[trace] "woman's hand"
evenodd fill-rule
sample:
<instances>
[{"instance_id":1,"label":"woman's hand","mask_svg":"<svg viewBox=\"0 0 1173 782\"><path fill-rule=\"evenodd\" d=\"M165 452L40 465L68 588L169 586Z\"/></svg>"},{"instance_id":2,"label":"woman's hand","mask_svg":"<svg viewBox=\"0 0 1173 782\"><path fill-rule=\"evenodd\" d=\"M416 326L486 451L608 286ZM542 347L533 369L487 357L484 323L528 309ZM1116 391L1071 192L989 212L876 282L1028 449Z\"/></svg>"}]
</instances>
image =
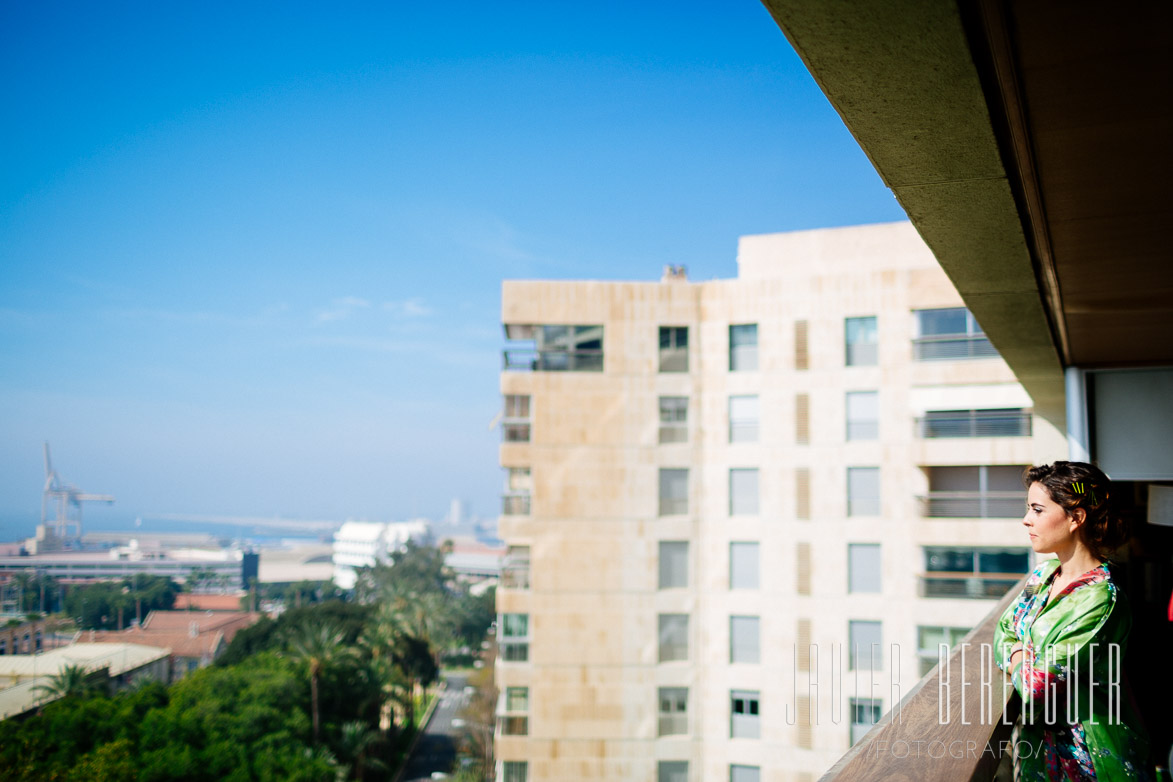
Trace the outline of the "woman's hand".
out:
<instances>
[{"instance_id":1,"label":"woman's hand","mask_svg":"<svg viewBox=\"0 0 1173 782\"><path fill-rule=\"evenodd\" d=\"M1007 660L1009 669L1013 670L1018 661L1015 660L1015 655L1022 655L1024 651L1022 643L1018 642L1013 645Z\"/></svg>"}]
</instances>

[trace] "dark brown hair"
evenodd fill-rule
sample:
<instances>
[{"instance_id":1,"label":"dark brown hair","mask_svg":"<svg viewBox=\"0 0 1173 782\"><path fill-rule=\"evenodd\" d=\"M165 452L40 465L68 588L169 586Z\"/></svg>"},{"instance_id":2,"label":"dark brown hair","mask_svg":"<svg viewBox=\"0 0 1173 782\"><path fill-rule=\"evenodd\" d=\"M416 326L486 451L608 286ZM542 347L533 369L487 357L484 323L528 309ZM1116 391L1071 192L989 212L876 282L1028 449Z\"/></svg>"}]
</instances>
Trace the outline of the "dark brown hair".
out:
<instances>
[{"instance_id":1,"label":"dark brown hair","mask_svg":"<svg viewBox=\"0 0 1173 782\"><path fill-rule=\"evenodd\" d=\"M1077 533L1092 555L1103 561L1129 538L1129 531L1126 521L1116 510L1111 495L1113 491L1110 479L1096 466L1082 462L1057 461L1052 464L1034 466L1027 469L1023 477L1024 486L1028 488L1035 483L1041 484L1054 502L1063 507L1070 518L1078 507L1086 511L1086 518Z\"/></svg>"}]
</instances>

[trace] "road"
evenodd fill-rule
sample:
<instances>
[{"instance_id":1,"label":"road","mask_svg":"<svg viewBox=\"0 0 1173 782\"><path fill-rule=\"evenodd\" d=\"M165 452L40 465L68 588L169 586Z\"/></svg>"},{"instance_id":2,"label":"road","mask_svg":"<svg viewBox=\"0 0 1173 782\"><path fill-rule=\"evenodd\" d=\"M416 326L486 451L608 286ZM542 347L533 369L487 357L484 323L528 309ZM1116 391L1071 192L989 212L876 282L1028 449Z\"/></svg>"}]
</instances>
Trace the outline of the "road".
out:
<instances>
[{"instance_id":1,"label":"road","mask_svg":"<svg viewBox=\"0 0 1173 782\"><path fill-rule=\"evenodd\" d=\"M463 675L447 675L445 679L445 686L439 696L440 700L412 753L399 776L400 782L430 781L434 772L449 773L455 763L458 734L459 730L453 727L452 722L459 710L466 705L468 698L463 692L468 678Z\"/></svg>"}]
</instances>

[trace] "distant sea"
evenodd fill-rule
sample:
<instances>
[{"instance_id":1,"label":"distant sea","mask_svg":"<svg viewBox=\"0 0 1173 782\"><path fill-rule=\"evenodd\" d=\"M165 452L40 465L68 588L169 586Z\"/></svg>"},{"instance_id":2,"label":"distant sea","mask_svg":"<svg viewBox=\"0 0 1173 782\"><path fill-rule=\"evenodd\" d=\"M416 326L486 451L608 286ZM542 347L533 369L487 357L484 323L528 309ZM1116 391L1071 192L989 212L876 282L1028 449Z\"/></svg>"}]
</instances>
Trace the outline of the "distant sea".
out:
<instances>
[{"instance_id":1,"label":"distant sea","mask_svg":"<svg viewBox=\"0 0 1173 782\"><path fill-rule=\"evenodd\" d=\"M292 539L308 543L331 540L330 534L319 536L308 534L303 530L283 530L279 528L200 521L175 521L151 519L141 519L137 516L121 513L108 512L88 514L83 517L83 533L94 532L140 532L146 534L207 534L220 540L238 541L250 546L275 546ZM34 535L39 521L39 514L0 512L0 543L22 541Z\"/></svg>"}]
</instances>

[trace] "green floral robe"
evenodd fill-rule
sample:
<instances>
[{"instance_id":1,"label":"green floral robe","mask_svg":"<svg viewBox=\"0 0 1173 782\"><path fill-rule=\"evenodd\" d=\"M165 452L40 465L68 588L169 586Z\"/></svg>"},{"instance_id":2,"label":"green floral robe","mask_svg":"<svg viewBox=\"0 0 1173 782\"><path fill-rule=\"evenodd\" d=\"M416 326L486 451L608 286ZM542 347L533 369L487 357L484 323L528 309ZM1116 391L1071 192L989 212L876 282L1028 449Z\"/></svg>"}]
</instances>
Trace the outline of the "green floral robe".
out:
<instances>
[{"instance_id":1,"label":"green floral robe","mask_svg":"<svg viewBox=\"0 0 1173 782\"><path fill-rule=\"evenodd\" d=\"M1025 650L1011 672L1012 683L1022 699L1022 716L1015 732L1015 780L1150 780L1145 767L1147 752L1144 737L1127 723L1133 722L1120 672L1131 619L1126 599L1116 588L1106 564L1087 572L1048 602L1048 592L1059 562L1053 558L1041 564L1029 577L1021 596L1004 611L995 634L995 658L999 667L1007 672L1011 646L1021 641Z\"/></svg>"}]
</instances>

